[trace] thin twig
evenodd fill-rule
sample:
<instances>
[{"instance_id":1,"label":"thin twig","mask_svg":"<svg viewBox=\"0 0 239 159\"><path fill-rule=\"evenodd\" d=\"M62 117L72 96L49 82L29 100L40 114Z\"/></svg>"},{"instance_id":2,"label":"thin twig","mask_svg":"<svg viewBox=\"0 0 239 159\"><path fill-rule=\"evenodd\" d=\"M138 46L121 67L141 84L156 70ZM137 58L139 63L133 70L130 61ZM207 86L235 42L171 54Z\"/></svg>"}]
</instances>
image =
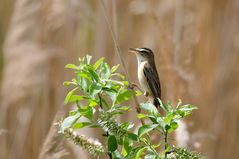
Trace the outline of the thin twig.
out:
<instances>
[{"instance_id":1,"label":"thin twig","mask_svg":"<svg viewBox=\"0 0 239 159\"><path fill-rule=\"evenodd\" d=\"M116 48L116 53L118 57L123 68L123 70L125 74L125 76L127 80L129 79L128 72L126 68L125 64L122 57L121 50L117 41L115 31L114 33L113 28L110 22L109 18L106 13L106 9L107 10L103 1L104 0L101 0L102 7L104 16L108 25L108 27L110 31L114 44L115 50Z\"/></svg>"},{"instance_id":2,"label":"thin twig","mask_svg":"<svg viewBox=\"0 0 239 159\"><path fill-rule=\"evenodd\" d=\"M106 13L106 9L107 10L103 1L104 0L101 0L101 4L103 12L105 18L109 29L111 33L112 38L114 43L115 51L119 59L123 69L126 79L127 81L128 79L130 86L131 84L130 79L124 62L122 56L121 50L119 46L118 40L116 34L116 28L115 28L115 33L114 31L111 23L109 18ZM133 98L136 106L136 110L138 114L139 113L141 112L141 108L139 107L139 103L137 99L135 94L133 92ZM112 1L114 6L115 7L116 7L115 2L116 1ZM143 125L144 123L144 122L142 119L140 120ZM113 18L117 15L115 14L114 14L115 16Z\"/></svg>"},{"instance_id":3,"label":"thin twig","mask_svg":"<svg viewBox=\"0 0 239 159\"><path fill-rule=\"evenodd\" d=\"M103 109L102 102L102 98L100 93L98 93L98 95L100 102L100 108Z\"/></svg>"},{"instance_id":4,"label":"thin twig","mask_svg":"<svg viewBox=\"0 0 239 159\"><path fill-rule=\"evenodd\" d=\"M165 135L164 142L165 142L165 146L164 149L166 150L168 147L168 132L166 131L164 135ZM168 155L167 151L165 154L165 158L167 159L167 153Z\"/></svg>"},{"instance_id":5,"label":"thin twig","mask_svg":"<svg viewBox=\"0 0 239 159\"><path fill-rule=\"evenodd\" d=\"M112 15L113 19L112 17L113 25L113 31L115 34L115 36L118 42L117 24L117 20L118 22L117 17L117 13L116 0L112 0ZM114 49L115 53L117 51L115 46Z\"/></svg>"}]
</instances>

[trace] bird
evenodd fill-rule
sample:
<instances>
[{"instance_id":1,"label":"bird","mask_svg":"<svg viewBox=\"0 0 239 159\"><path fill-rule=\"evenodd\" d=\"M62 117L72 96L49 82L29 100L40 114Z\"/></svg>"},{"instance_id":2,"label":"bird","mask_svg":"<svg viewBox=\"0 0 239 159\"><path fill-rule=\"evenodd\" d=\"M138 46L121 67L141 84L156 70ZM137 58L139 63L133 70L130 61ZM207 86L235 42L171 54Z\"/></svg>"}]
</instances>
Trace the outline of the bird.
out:
<instances>
[{"instance_id":1,"label":"bird","mask_svg":"<svg viewBox=\"0 0 239 159\"><path fill-rule=\"evenodd\" d=\"M161 99L161 86L159 76L156 67L155 63L154 54L152 50L148 48L129 48L129 52L131 52L135 54L137 58L138 66L137 72L138 76L139 83L144 92L144 95L150 98L148 99L157 107L161 106L160 105L158 98Z\"/></svg>"}]
</instances>

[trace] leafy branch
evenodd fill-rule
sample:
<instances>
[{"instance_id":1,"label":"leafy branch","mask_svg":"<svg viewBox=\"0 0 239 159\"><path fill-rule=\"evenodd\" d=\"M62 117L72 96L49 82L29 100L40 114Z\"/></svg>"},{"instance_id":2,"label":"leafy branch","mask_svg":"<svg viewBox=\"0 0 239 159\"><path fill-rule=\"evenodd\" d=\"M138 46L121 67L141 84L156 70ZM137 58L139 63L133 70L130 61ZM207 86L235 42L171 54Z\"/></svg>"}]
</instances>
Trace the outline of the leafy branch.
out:
<instances>
[{"instance_id":1,"label":"leafy branch","mask_svg":"<svg viewBox=\"0 0 239 159\"><path fill-rule=\"evenodd\" d=\"M117 117L127 113L131 113L131 107L124 102L131 99L135 96L143 94L139 91L129 89L129 82L125 80L124 75L117 72L119 65L111 67L101 58L93 64L91 64L92 57L88 55L79 60L79 65L70 64L66 65L66 68L73 70L76 76L76 77L69 81L64 82L64 85L72 87L71 91L67 94L64 102L65 104L72 103L76 103L76 108L70 111L68 116L60 123L60 132L94 156L99 156L105 153L109 154L109 158L120 159L118 158L133 159L138 159L143 157L148 159L179 158L176 156L189 156L194 154L181 148L176 148L168 143L168 135L177 129L179 120L190 114L196 107L189 104L182 104L181 99L175 108L169 101L166 105L159 98L160 106L164 112L164 115L160 114L156 107L152 104L147 102L140 104L140 108L145 111L137 114L138 119L147 121L145 125L144 122L139 128L135 128L133 123L128 121L122 122L117 121ZM106 137L106 143L102 144L99 142L93 142L93 140L74 132L75 130L85 128L99 128L106 132L102 135ZM149 134L158 134L164 137L164 141L158 141L154 144Z\"/></svg>"}]
</instances>

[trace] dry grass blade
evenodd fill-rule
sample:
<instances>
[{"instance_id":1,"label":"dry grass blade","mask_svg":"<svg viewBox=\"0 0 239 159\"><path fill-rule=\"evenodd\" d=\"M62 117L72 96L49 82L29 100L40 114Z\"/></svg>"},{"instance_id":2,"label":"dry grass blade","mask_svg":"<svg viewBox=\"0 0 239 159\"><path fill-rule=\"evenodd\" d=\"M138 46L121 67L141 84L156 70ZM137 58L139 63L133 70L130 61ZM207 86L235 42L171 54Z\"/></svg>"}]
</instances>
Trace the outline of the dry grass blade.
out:
<instances>
[{"instance_id":1,"label":"dry grass blade","mask_svg":"<svg viewBox=\"0 0 239 159\"><path fill-rule=\"evenodd\" d=\"M63 135L58 133L59 129L57 125L55 123L59 122L60 119L67 113L67 109L62 107L60 108L56 114L46 138L39 155L38 159L59 159L63 156L67 155L67 154L66 150L62 149L61 147L63 136Z\"/></svg>"}]
</instances>

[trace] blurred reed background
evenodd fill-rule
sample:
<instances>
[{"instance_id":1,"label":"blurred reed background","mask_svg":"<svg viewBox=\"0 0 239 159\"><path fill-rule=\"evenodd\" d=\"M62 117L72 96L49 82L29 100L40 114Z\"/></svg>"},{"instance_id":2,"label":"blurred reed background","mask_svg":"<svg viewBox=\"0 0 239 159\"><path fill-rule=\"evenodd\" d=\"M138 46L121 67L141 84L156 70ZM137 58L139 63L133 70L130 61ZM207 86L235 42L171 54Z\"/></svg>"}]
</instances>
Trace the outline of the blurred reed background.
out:
<instances>
[{"instance_id":1,"label":"blurred reed background","mask_svg":"<svg viewBox=\"0 0 239 159\"><path fill-rule=\"evenodd\" d=\"M176 136L178 144L191 147L211 159L228 159L239 158L239 144L238 140L239 130L239 40L239 0L203 0L199 1L181 0L104 0L106 10L102 10L101 0L0 0L0 83L1 87L0 112L0 155L2 159L31 159L38 158L41 149L56 113L61 107L67 90L62 85L63 81L72 77L63 66L68 63L77 63L77 59L87 53L91 54L95 60L102 56L106 56L106 61L112 65L120 63L115 53L113 41L104 16L104 11L112 21L126 65L130 73L131 81L136 82L136 62L135 57L127 52L129 47L150 47L156 54L157 68L160 73L164 100L169 99L175 101L180 98L187 103L193 103L199 107L188 120L183 123ZM75 158L82 159L91 158L77 147L62 138L57 150L65 153L56 153L44 158ZM91 129L83 132L98 137ZM136 120L130 114L127 120Z\"/></svg>"}]
</instances>

